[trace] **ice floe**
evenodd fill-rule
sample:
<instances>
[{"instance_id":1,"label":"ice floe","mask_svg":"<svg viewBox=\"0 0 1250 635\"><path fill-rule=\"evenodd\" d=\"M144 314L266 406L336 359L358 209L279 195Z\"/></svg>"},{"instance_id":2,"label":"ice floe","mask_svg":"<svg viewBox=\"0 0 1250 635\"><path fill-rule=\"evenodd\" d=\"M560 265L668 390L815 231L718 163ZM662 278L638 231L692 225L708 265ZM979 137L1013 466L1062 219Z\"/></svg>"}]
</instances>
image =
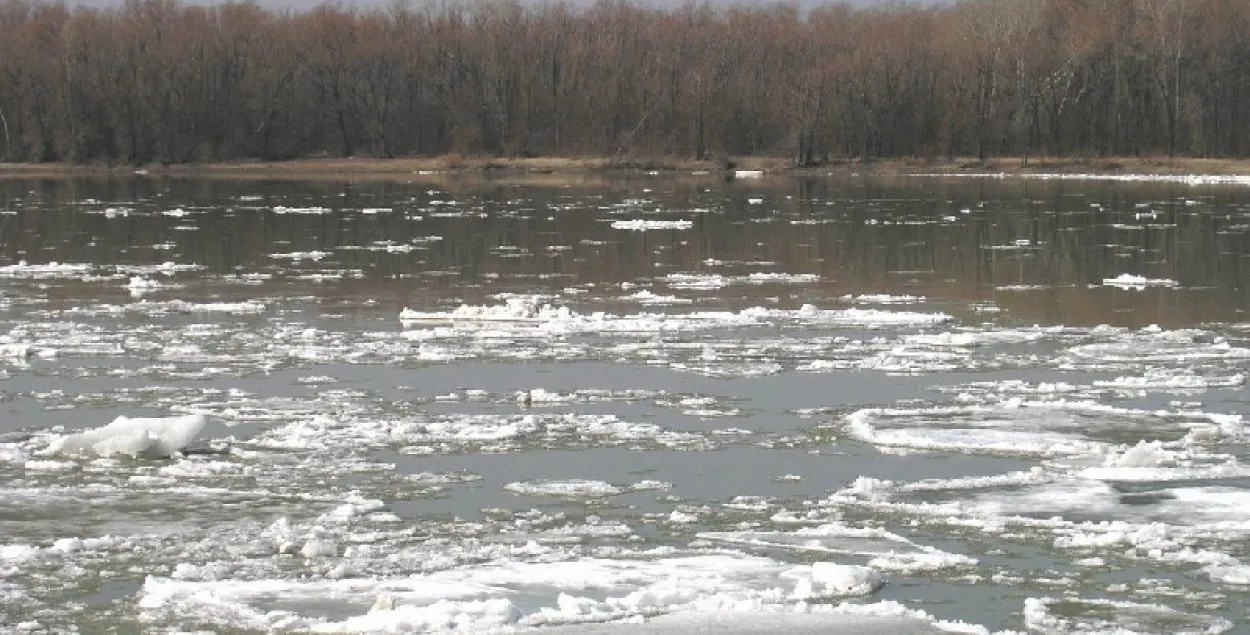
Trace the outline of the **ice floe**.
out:
<instances>
[{"instance_id":1,"label":"ice floe","mask_svg":"<svg viewBox=\"0 0 1250 635\"><path fill-rule=\"evenodd\" d=\"M1115 407L1088 401L1058 399L1032 402L1014 398L999 403L907 409L879 408L858 410L846 417L846 431L855 438L884 447L934 451L1029 455L1054 459L1083 457L1102 461L1101 468L1088 467L1087 476L1128 479L1169 478L1168 473L1141 472L1139 468L1171 467L1181 471L1170 478L1230 477L1244 473L1244 468L1228 455L1208 454L1194 448L1220 439L1240 441L1245 427L1239 415L1185 411L1144 411Z\"/></svg>"},{"instance_id":2,"label":"ice floe","mask_svg":"<svg viewBox=\"0 0 1250 635\"><path fill-rule=\"evenodd\" d=\"M165 287L166 285L153 279L141 276L132 276L129 281L127 287L132 297L139 298L147 294Z\"/></svg>"},{"instance_id":3,"label":"ice floe","mask_svg":"<svg viewBox=\"0 0 1250 635\"><path fill-rule=\"evenodd\" d=\"M1122 274L1114 278L1104 279L1102 285L1128 290L1143 290L1149 287L1173 287L1177 286L1177 281L1166 279L1153 279L1131 274Z\"/></svg>"},{"instance_id":4,"label":"ice floe","mask_svg":"<svg viewBox=\"0 0 1250 635\"><path fill-rule=\"evenodd\" d=\"M65 278L79 278L93 271L93 266L89 264L77 263L60 263L55 261L44 264L29 264L24 259L15 264L0 266L0 277L38 279Z\"/></svg>"},{"instance_id":5,"label":"ice floe","mask_svg":"<svg viewBox=\"0 0 1250 635\"><path fill-rule=\"evenodd\" d=\"M733 285L768 284L804 284L818 282L821 276L814 274L795 274L758 272L741 276L728 276L717 274L674 273L666 275L662 280L666 285L675 289L700 290L709 290L718 289Z\"/></svg>"},{"instance_id":6,"label":"ice floe","mask_svg":"<svg viewBox=\"0 0 1250 635\"><path fill-rule=\"evenodd\" d=\"M835 554L865 558L867 565L878 571L888 571L911 575L923 571L974 566L977 560L968 556L946 552L931 546L921 545L896 534L881 529L852 527L840 522L836 522L784 532L749 531L727 532L701 532L698 537L709 540L753 547L794 550L798 552Z\"/></svg>"},{"instance_id":7,"label":"ice floe","mask_svg":"<svg viewBox=\"0 0 1250 635\"><path fill-rule=\"evenodd\" d=\"M688 220L659 220L636 219L632 220L618 220L612 221L611 226L614 229L636 231L669 230L686 230L693 227L693 222Z\"/></svg>"},{"instance_id":8,"label":"ice floe","mask_svg":"<svg viewBox=\"0 0 1250 635\"><path fill-rule=\"evenodd\" d=\"M515 628L599 623L630 618L644 620L667 614L697 615L706 612L811 612L813 600L865 595L879 588L884 578L870 567L826 562L792 566L767 558L738 555L703 555L642 560L583 559L571 561L498 563L383 580L354 578L318 581L271 579L244 581L193 581L149 576L145 582L138 602L147 619L173 618L202 621L220 628L293 629L332 633L438 629L443 632L479 632L484 629ZM933 624L924 614L890 603L885 605L833 606L822 610L867 616L906 617ZM299 608L278 611L279 606Z\"/></svg>"},{"instance_id":9,"label":"ice floe","mask_svg":"<svg viewBox=\"0 0 1250 635\"><path fill-rule=\"evenodd\" d=\"M534 496L552 496L577 498L586 497L602 497L613 496L621 493L621 489L608 483L591 480L567 480L565 481L533 481L509 483L503 487L512 493Z\"/></svg>"},{"instance_id":10,"label":"ice floe","mask_svg":"<svg viewBox=\"0 0 1250 635\"><path fill-rule=\"evenodd\" d=\"M879 294L861 294L859 295L845 295L841 297L842 300L856 304L884 305L895 304L917 304L925 302L927 299L921 296L905 295Z\"/></svg>"},{"instance_id":11,"label":"ice floe","mask_svg":"<svg viewBox=\"0 0 1250 635\"><path fill-rule=\"evenodd\" d=\"M451 311L418 311L405 308L400 314L400 320L406 327L417 328L426 325L450 324L457 330L496 331L514 335L536 335L549 336L578 333L668 332L736 328L755 325L782 324L821 326L902 327L938 324L951 319L947 314L857 309L821 309L809 304L793 310L756 307L735 311L706 311L683 313L644 313L619 315L601 312L581 313L568 307L546 303L542 297L506 297L504 304L489 306L463 305Z\"/></svg>"},{"instance_id":12,"label":"ice floe","mask_svg":"<svg viewBox=\"0 0 1250 635\"><path fill-rule=\"evenodd\" d=\"M1157 634L1218 635L1232 630L1235 626L1228 619L1185 613L1164 605L1099 599L1075 599L1027 598L1024 607L1024 624L1030 631L1044 633L1076 633Z\"/></svg>"},{"instance_id":13,"label":"ice floe","mask_svg":"<svg viewBox=\"0 0 1250 635\"><path fill-rule=\"evenodd\" d=\"M1201 376L1187 369L1178 370L1166 369L1149 369L1141 376L1121 376L1111 380L1094 380L1093 386L1129 391L1150 391L1188 393L1204 391L1211 388L1230 388L1245 385L1245 375L1241 373L1222 376Z\"/></svg>"},{"instance_id":14,"label":"ice floe","mask_svg":"<svg viewBox=\"0 0 1250 635\"><path fill-rule=\"evenodd\" d=\"M208 419L202 415L194 414L181 416L158 418L134 418L119 416L106 426L58 438L50 446L53 451L74 454L86 452L102 455L123 454L138 458L164 458L179 452L193 441L206 425Z\"/></svg>"},{"instance_id":15,"label":"ice floe","mask_svg":"<svg viewBox=\"0 0 1250 635\"><path fill-rule=\"evenodd\" d=\"M275 206L271 210L276 214L284 215L289 214L322 215L331 213L333 211L330 207L316 206L301 207Z\"/></svg>"}]
</instances>

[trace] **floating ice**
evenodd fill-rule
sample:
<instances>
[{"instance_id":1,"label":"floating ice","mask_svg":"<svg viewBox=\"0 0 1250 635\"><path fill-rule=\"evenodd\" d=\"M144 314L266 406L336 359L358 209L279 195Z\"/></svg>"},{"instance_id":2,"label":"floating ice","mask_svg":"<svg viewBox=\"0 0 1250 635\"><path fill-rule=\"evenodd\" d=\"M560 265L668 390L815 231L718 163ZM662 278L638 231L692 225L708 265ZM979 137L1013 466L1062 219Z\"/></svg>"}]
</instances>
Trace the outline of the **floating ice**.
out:
<instances>
[{"instance_id":1,"label":"floating ice","mask_svg":"<svg viewBox=\"0 0 1250 635\"><path fill-rule=\"evenodd\" d=\"M145 301L133 304L126 308L146 312L162 312L166 311L180 313L215 313L248 314L263 313L266 307L264 303L256 301L230 302L214 302L200 303L175 300L166 302L149 302Z\"/></svg>"},{"instance_id":2,"label":"floating ice","mask_svg":"<svg viewBox=\"0 0 1250 635\"><path fill-rule=\"evenodd\" d=\"M1046 633L1095 633L1179 635L1216 635L1232 630L1235 625L1223 618L1181 612L1164 605L1095 599L1079 599L1027 598L1024 607L1024 624L1031 631Z\"/></svg>"},{"instance_id":3,"label":"floating ice","mask_svg":"<svg viewBox=\"0 0 1250 635\"><path fill-rule=\"evenodd\" d=\"M883 446L930 450L1023 454L1054 457L1104 454L1113 448L1112 441L1131 435L1140 440L1176 440L1192 434L1239 437L1243 428L1239 416L1189 412L1156 412L1127 409L1086 401L1029 401L1013 398L997 404L904 409L876 408L859 410L846 417L846 428L849 434L861 440Z\"/></svg>"},{"instance_id":4,"label":"floating ice","mask_svg":"<svg viewBox=\"0 0 1250 635\"><path fill-rule=\"evenodd\" d=\"M1061 367L1069 367L1105 370L1109 367L1119 370L1139 371L1144 364L1175 366L1179 364L1189 365L1238 360L1250 358L1250 349L1231 345L1228 341L1203 331L1191 330L1164 331L1156 327L1125 334L1114 329L1107 329L1114 338L1109 341L1084 344L1073 347L1059 360Z\"/></svg>"},{"instance_id":5,"label":"floating ice","mask_svg":"<svg viewBox=\"0 0 1250 635\"><path fill-rule=\"evenodd\" d=\"M306 260L316 262L332 255L330 252L318 250L305 252L274 253L267 256L272 259L289 260L294 262L298 262Z\"/></svg>"},{"instance_id":6,"label":"floating ice","mask_svg":"<svg viewBox=\"0 0 1250 635\"><path fill-rule=\"evenodd\" d=\"M93 267L89 264L79 264L51 262L44 264L29 264L24 259L15 264L0 266L0 277L40 279L59 278L77 278L90 273Z\"/></svg>"},{"instance_id":7,"label":"floating ice","mask_svg":"<svg viewBox=\"0 0 1250 635\"><path fill-rule=\"evenodd\" d=\"M5 358L15 363L22 364L26 363L27 359L37 354L37 351L31 344L22 342L4 342L0 344L0 358Z\"/></svg>"},{"instance_id":8,"label":"floating ice","mask_svg":"<svg viewBox=\"0 0 1250 635\"><path fill-rule=\"evenodd\" d=\"M0 444L0 463L8 463L20 465L26 462L27 457L21 447L16 444Z\"/></svg>"},{"instance_id":9,"label":"floating ice","mask_svg":"<svg viewBox=\"0 0 1250 635\"><path fill-rule=\"evenodd\" d=\"M1238 619L1245 612L1250 498L1247 441L1240 418L1199 411L1238 411L1250 355L1250 326L1217 323L1185 330L1016 326L1028 317L975 315L986 306L899 295L852 295L854 279L836 291L786 245L790 222L852 223L863 215L832 200L826 210L754 185L730 196L694 189L618 206L609 192L551 191L525 201L525 188L464 194L453 209L436 193L380 188L339 200L299 196L287 204L325 204L359 227L354 245L319 247L292 234L234 268L94 263L87 269L9 269L1 303L0 377L19 422L0 430L0 517L39 509L32 522L11 524L0 554L0 623L26 630L71 631L91 611L99 582L155 573L136 599L106 607L107 618L162 631L335 632L554 630L559 633L930 632L941 627L897 604L841 598L871 592L888 577L903 580L890 594L952 615L966 585L1003 583L974 614L996 628L1025 629L1019 605L1029 593L1106 596ZM237 439L203 439L205 451L159 462L51 455L47 424L72 412L141 409L209 413L239 424ZM613 219L692 219L733 232L747 195L777 209L732 249L680 257L662 244L639 272L577 281L560 278L607 245L646 240L609 226ZM452 243L485 221L559 226L563 215L612 206L587 240L541 236L510 249L487 247L483 267L457 266ZM1137 628L1119 607L1045 605L1067 631L1202 632L1183 615L1173 630L1167 612ZM123 258L140 262L187 247L156 213L197 200L173 200L174 189L137 202L128 224L158 223L167 234L140 240ZM908 224L965 223L907 201L854 200L889 233ZM388 270L405 279L431 275L397 325L392 295L364 283L319 288L303 282L384 276ZM1012 188L992 188L982 206L956 191L940 207L1015 214ZM877 291L918 294L944 282L938 269L897 276ZM100 303L131 288L167 286L156 302ZM994 227L984 242L1024 250L1040 243L1013 243L1019 223ZM450 212L422 232L406 225L423 206ZM1230 213L1217 234L1240 235L1244 209L1211 199ZM326 249L354 269L313 266L313 248ZM855 409L891 403L891 412L864 413L864 430L842 417ZM1116 198L1102 214L1132 219L1131 200ZM393 206L394 217L362 217L364 205ZM425 234L444 230L448 249L428 249ZM881 373L950 372L948 376L893 378ZM966 320L925 312L949 304ZM1181 200L1156 204L1170 220ZM690 557L725 557L716 570ZM119 541L94 547L90 536L113 536ZM862 535L836 525L865 522ZM52 526L72 516L75 532Z\"/></svg>"},{"instance_id":10,"label":"floating ice","mask_svg":"<svg viewBox=\"0 0 1250 635\"><path fill-rule=\"evenodd\" d=\"M749 274L745 278L746 282L759 284L766 283L776 283L799 284L820 282L820 275L816 274L800 274L759 272Z\"/></svg>"},{"instance_id":11,"label":"floating ice","mask_svg":"<svg viewBox=\"0 0 1250 635\"><path fill-rule=\"evenodd\" d=\"M876 570L894 571L906 574L950 568L977 565L977 560L968 556L946 552L931 546L921 545L884 529L850 527L841 523L827 523L813 527L804 527L792 532L741 531L737 532L704 532L699 534L700 538L733 544L786 549L810 553L824 553L872 557L868 564Z\"/></svg>"},{"instance_id":12,"label":"floating ice","mask_svg":"<svg viewBox=\"0 0 1250 635\"><path fill-rule=\"evenodd\" d=\"M871 294L851 295L847 294L839 298L844 301L856 304L889 305L887 304L911 304L922 303L927 299L923 296L880 294Z\"/></svg>"},{"instance_id":13,"label":"floating ice","mask_svg":"<svg viewBox=\"0 0 1250 635\"><path fill-rule=\"evenodd\" d=\"M818 562L811 565L801 565L782 574L786 577L798 580L794 594L797 598L806 599L867 595L885 584L880 574L870 567L855 565L848 565L826 562Z\"/></svg>"},{"instance_id":14,"label":"floating ice","mask_svg":"<svg viewBox=\"0 0 1250 635\"><path fill-rule=\"evenodd\" d=\"M666 275L665 280L668 287L697 290L709 290L722 288L732 283L728 277L717 274L699 274L675 273Z\"/></svg>"},{"instance_id":15,"label":"floating ice","mask_svg":"<svg viewBox=\"0 0 1250 635\"><path fill-rule=\"evenodd\" d=\"M716 311L681 313L649 313L617 315L600 312L582 314L567 307L546 304L541 296L507 297L504 305L486 306L463 305L449 312L421 312L410 309L401 310L400 319L407 328L451 322L459 330L494 330L511 336L526 335L554 336L576 333L611 333L692 331L772 324L791 324L817 326L905 327L937 324L949 320L950 316L940 313L901 312L853 308L838 310L823 310L807 304L796 310L755 307L736 312Z\"/></svg>"},{"instance_id":16,"label":"floating ice","mask_svg":"<svg viewBox=\"0 0 1250 635\"><path fill-rule=\"evenodd\" d=\"M132 418L120 416L106 426L56 439L51 446L51 450L72 454L88 452L102 455L123 454L138 458L161 458L168 457L186 447L205 426L208 420L202 415L195 414L161 418Z\"/></svg>"},{"instance_id":17,"label":"floating ice","mask_svg":"<svg viewBox=\"0 0 1250 635\"><path fill-rule=\"evenodd\" d=\"M966 505L966 509L975 510L977 514L1000 516L1032 514L1037 515L1090 516L1116 508L1120 503L1120 497L1117 491L1111 486L1099 481L1079 480L1063 480L1019 489L986 492L975 495Z\"/></svg>"},{"instance_id":18,"label":"floating ice","mask_svg":"<svg viewBox=\"0 0 1250 635\"><path fill-rule=\"evenodd\" d=\"M644 289L625 297L625 299L632 300L644 305L651 306L681 305L694 303L692 299L686 298L681 298L671 295L659 295Z\"/></svg>"},{"instance_id":19,"label":"floating ice","mask_svg":"<svg viewBox=\"0 0 1250 635\"><path fill-rule=\"evenodd\" d=\"M1108 455L1103 465L1110 467L1157 467L1177 463L1177 452L1166 450L1161 441L1143 441L1121 453L1115 453Z\"/></svg>"},{"instance_id":20,"label":"floating ice","mask_svg":"<svg viewBox=\"0 0 1250 635\"><path fill-rule=\"evenodd\" d=\"M114 267L119 273L134 276L146 277L158 274L166 276L172 276L180 272L198 271L204 269L203 265L183 263L176 263L172 261L166 261L161 263L149 265L119 264ZM174 244L170 243L159 247L172 249Z\"/></svg>"},{"instance_id":21,"label":"floating ice","mask_svg":"<svg viewBox=\"0 0 1250 635\"><path fill-rule=\"evenodd\" d=\"M1213 565L1209 566L1204 569L1211 580L1215 582L1239 586L1250 586L1250 565L1238 564L1233 565Z\"/></svg>"},{"instance_id":22,"label":"floating ice","mask_svg":"<svg viewBox=\"0 0 1250 635\"><path fill-rule=\"evenodd\" d=\"M1117 277L1103 280L1103 285L1129 290L1143 290L1148 287L1173 287L1177 286L1177 282L1173 280L1163 279L1151 279L1136 275L1130 274L1123 274Z\"/></svg>"},{"instance_id":23,"label":"floating ice","mask_svg":"<svg viewBox=\"0 0 1250 635\"><path fill-rule=\"evenodd\" d=\"M693 222L688 220L653 220L635 219L633 220L617 220L610 223L613 229L636 231L665 230L685 230L693 227Z\"/></svg>"},{"instance_id":24,"label":"floating ice","mask_svg":"<svg viewBox=\"0 0 1250 635\"><path fill-rule=\"evenodd\" d=\"M271 210L277 214L300 214L319 215L328 214L332 212L331 208L318 206L300 207L274 206Z\"/></svg>"},{"instance_id":25,"label":"floating ice","mask_svg":"<svg viewBox=\"0 0 1250 635\"><path fill-rule=\"evenodd\" d=\"M903 343L933 347L944 347L959 348L992 345L1027 343L1042 340L1050 334L1044 329L1015 329L993 330L980 329L955 332L927 333L904 336Z\"/></svg>"},{"instance_id":26,"label":"floating ice","mask_svg":"<svg viewBox=\"0 0 1250 635\"><path fill-rule=\"evenodd\" d=\"M744 553L636 560L583 559L570 561L495 563L399 578L354 578L316 581L267 579L190 581L148 576L138 602L147 619L180 618L225 628L309 630L315 632L403 632L435 628L441 632L466 633L511 626L522 628L646 618L669 613L812 611L809 600L869 594L881 585L881 575L869 567L825 562L794 566ZM864 616L913 618L919 624L934 623L922 613L910 611L895 603L831 606L818 610Z\"/></svg>"},{"instance_id":27,"label":"floating ice","mask_svg":"<svg viewBox=\"0 0 1250 635\"><path fill-rule=\"evenodd\" d=\"M758 272L742 276L726 276L717 274L672 273L665 276L663 280L666 285L674 289L707 290L718 289L733 285L756 284L803 284L819 282L820 276L816 274L801 274Z\"/></svg>"},{"instance_id":28,"label":"floating ice","mask_svg":"<svg viewBox=\"0 0 1250 635\"><path fill-rule=\"evenodd\" d=\"M141 297L146 294L164 287L162 283L155 281L150 278L139 276L132 276L129 281L127 287L132 297L137 298Z\"/></svg>"},{"instance_id":29,"label":"floating ice","mask_svg":"<svg viewBox=\"0 0 1250 635\"><path fill-rule=\"evenodd\" d=\"M1019 239L1007 244L999 245L992 245L984 246L983 249L998 251L1018 251L1035 250L1040 249L1040 245L1034 243L1027 239Z\"/></svg>"},{"instance_id":30,"label":"floating ice","mask_svg":"<svg viewBox=\"0 0 1250 635\"><path fill-rule=\"evenodd\" d=\"M1201 376L1187 370L1149 369L1141 376L1123 376L1110 380L1095 380L1093 386L1136 391L1187 392L1200 392L1210 388L1242 386L1245 382L1245 376L1240 373L1224 376Z\"/></svg>"},{"instance_id":31,"label":"floating ice","mask_svg":"<svg viewBox=\"0 0 1250 635\"><path fill-rule=\"evenodd\" d=\"M843 633L859 635L937 635L945 633L986 634L987 630L966 624L937 621L922 611L910 610L893 600L869 604L812 604L801 607L805 611L768 609L713 612L691 611L661 615L650 619L602 623L588 623L550 628L538 632L554 635L758 635L762 633L784 633L788 635L828 635L832 633Z\"/></svg>"},{"instance_id":32,"label":"floating ice","mask_svg":"<svg viewBox=\"0 0 1250 635\"><path fill-rule=\"evenodd\" d=\"M38 556L40 549L32 545L24 544L9 544L0 546L0 561L17 562L26 561L34 558Z\"/></svg>"},{"instance_id":33,"label":"floating ice","mask_svg":"<svg viewBox=\"0 0 1250 635\"><path fill-rule=\"evenodd\" d=\"M527 481L510 483L504 486L504 489L517 494L536 496L551 496L575 498L588 497L592 498L613 496L621 493L620 488L601 481L575 479L571 480Z\"/></svg>"}]
</instances>

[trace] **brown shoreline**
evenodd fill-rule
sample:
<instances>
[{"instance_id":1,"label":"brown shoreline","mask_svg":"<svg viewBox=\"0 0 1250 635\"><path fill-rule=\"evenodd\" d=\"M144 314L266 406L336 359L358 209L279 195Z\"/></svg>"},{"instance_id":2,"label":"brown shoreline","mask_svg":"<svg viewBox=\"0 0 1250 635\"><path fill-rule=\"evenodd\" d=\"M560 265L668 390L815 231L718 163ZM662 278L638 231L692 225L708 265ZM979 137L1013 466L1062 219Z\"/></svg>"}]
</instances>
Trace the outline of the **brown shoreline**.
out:
<instances>
[{"instance_id":1,"label":"brown shoreline","mask_svg":"<svg viewBox=\"0 0 1250 635\"><path fill-rule=\"evenodd\" d=\"M726 163L667 157L622 160L564 157L506 159L444 156L424 158L315 158L280 161L248 161L181 164L119 165L55 163L0 163L0 178L168 176L181 177L308 179L378 179L391 180L438 177L568 178L658 174L716 177L729 175L732 170L757 171L769 176L803 176L945 174L1004 173L1008 174L1053 173L1209 175L1250 175L1250 160L1158 157L1100 158L1020 158L929 160L915 159L849 160L816 167L794 167L787 159L772 157L743 157Z\"/></svg>"}]
</instances>

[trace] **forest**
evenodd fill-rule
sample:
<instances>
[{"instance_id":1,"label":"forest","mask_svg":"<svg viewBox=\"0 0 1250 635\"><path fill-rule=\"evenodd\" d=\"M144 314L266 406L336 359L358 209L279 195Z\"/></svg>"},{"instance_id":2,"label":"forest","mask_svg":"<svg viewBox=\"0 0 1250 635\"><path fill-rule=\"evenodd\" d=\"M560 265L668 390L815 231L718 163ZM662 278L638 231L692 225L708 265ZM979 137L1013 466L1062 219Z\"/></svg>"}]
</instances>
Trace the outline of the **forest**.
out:
<instances>
[{"instance_id":1,"label":"forest","mask_svg":"<svg viewBox=\"0 0 1250 635\"><path fill-rule=\"evenodd\" d=\"M784 156L798 165L875 158L1190 156L1235 158L1250 155L1250 0L965 0L944 7L901 3L870 9L835 3L810 8L787 3L665 7L622 0L577 4L504 0L398 0L375 10L330 3L303 11L271 10L244 1L203 7L170 0L133 0L102 10L34 0L3 0L0 14L0 161L126 164L353 156L642 157Z\"/></svg>"}]
</instances>

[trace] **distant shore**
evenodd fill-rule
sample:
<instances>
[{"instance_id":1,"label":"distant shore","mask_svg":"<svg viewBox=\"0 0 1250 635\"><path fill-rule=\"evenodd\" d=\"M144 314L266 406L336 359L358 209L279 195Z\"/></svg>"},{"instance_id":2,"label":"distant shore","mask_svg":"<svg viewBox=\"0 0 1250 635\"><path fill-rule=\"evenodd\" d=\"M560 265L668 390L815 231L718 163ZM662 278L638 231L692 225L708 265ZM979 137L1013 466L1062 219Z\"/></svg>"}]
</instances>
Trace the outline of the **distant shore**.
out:
<instances>
[{"instance_id":1,"label":"distant shore","mask_svg":"<svg viewBox=\"0 0 1250 635\"><path fill-rule=\"evenodd\" d=\"M279 161L240 161L176 164L117 165L54 163L0 163L0 178L34 178L84 176L154 176L235 178L316 179L362 179L405 180L422 176L561 177L663 174L702 176L801 176L945 174L1082 174L1105 175L1153 174L1174 175L1250 175L1250 160L1152 157L1106 158L1016 158L932 160L912 159L846 160L813 167L796 167L787 159L771 157L743 157L725 161L693 160L674 157L617 159L601 158L504 158L443 156L424 158L314 158Z\"/></svg>"}]
</instances>

